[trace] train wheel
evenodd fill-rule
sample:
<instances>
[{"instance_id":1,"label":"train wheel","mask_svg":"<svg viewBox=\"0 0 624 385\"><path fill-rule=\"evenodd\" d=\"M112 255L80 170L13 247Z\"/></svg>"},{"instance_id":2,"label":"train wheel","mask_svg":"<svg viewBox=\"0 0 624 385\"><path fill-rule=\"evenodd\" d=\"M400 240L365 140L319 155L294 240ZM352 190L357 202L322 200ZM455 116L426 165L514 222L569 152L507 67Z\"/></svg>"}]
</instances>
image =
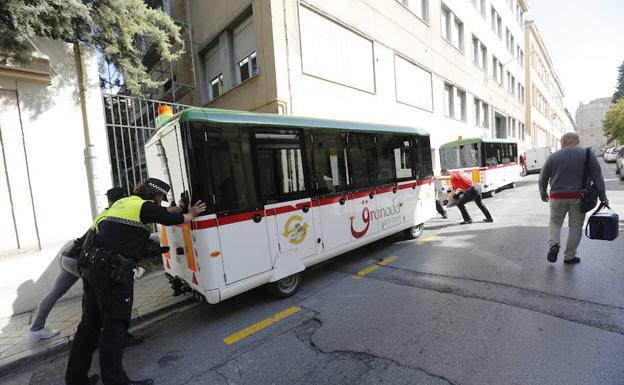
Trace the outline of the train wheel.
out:
<instances>
[{"instance_id":1,"label":"train wheel","mask_svg":"<svg viewBox=\"0 0 624 385\"><path fill-rule=\"evenodd\" d=\"M418 224L420 225L413 226L405 230L404 231L405 236L409 239L414 239L418 238L422 235L424 228L424 224Z\"/></svg>"},{"instance_id":2,"label":"train wheel","mask_svg":"<svg viewBox=\"0 0 624 385\"><path fill-rule=\"evenodd\" d=\"M286 298L291 296L296 293L300 286L301 285L302 277L301 273L297 273L292 275L285 277L277 281L269 283L267 286L269 293L273 296L279 299Z\"/></svg>"}]
</instances>

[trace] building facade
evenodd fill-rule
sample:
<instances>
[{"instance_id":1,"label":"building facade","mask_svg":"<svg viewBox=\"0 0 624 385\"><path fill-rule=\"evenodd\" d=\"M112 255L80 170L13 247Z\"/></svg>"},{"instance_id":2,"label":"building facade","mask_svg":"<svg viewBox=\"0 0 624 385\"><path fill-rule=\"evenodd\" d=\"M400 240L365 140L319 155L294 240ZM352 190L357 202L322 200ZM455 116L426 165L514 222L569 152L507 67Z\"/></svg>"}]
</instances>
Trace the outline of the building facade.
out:
<instances>
[{"instance_id":1,"label":"building facade","mask_svg":"<svg viewBox=\"0 0 624 385\"><path fill-rule=\"evenodd\" d=\"M591 146L596 153L608 144L608 140L603 131L604 127L603 122L612 103L612 97L606 97L593 100L586 104L579 104L576 113L576 130L580 137L581 143L585 146Z\"/></svg>"},{"instance_id":2,"label":"building facade","mask_svg":"<svg viewBox=\"0 0 624 385\"><path fill-rule=\"evenodd\" d=\"M110 168L97 61L95 51L62 42L43 39L32 39L34 55L30 64L20 64L0 52L0 160L0 266L3 276L0 292L0 318L34 308L53 283L59 268L55 256L64 243L81 236L89 226L95 213L107 206L105 191L111 187Z\"/></svg>"},{"instance_id":3,"label":"building facade","mask_svg":"<svg viewBox=\"0 0 624 385\"><path fill-rule=\"evenodd\" d=\"M570 123L570 115L563 103L564 91L560 81L556 74L552 61L542 40L534 21L527 21L525 29L525 40L526 64L525 68L526 98L527 103L525 120L530 133L530 137L525 144L529 147L542 147L549 146L555 149L560 148L559 140L563 133L575 126Z\"/></svg>"},{"instance_id":4,"label":"building facade","mask_svg":"<svg viewBox=\"0 0 624 385\"><path fill-rule=\"evenodd\" d=\"M190 35L189 40L193 54L194 86L177 93L177 102L202 106L425 127L430 132L433 149L462 136L514 138L522 143L526 140L525 109L525 74L524 13L528 10L524 0L395 0L379 2L368 0L284 0L172 1L163 4L170 14L189 15ZM159 97L169 98L168 90L161 90ZM186 73L171 78L192 78ZM147 65L154 69L159 64L152 62Z\"/></svg>"}]
</instances>

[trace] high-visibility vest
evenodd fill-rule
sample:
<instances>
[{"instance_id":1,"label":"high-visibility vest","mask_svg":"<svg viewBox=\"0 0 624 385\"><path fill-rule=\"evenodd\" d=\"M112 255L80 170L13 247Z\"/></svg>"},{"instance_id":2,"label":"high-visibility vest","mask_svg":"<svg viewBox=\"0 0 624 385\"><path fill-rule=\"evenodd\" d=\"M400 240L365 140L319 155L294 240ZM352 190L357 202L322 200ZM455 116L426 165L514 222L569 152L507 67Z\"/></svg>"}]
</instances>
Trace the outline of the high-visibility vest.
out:
<instances>
[{"instance_id":1,"label":"high-visibility vest","mask_svg":"<svg viewBox=\"0 0 624 385\"><path fill-rule=\"evenodd\" d=\"M128 225L142 228L148 230L147 226L140 221L140 214L142 206L147 201L137 196L131 196L117 200L108 210L105 210L97 216L94 222L94 226L97 232L99 224L103 221L110 221Z\"/></svg>"},{"instance_id":2,"label":"high-visibility vest","mask_svg":"<svg viewBox=\"0 0 624 385\"><path fill-rule=\"evenodd\" d=\"M100 222L108 211L108 208L105 208L97 215L92 224L91 228L95 229L96 228L96 224Z\"/></svg>"}]
</instances>

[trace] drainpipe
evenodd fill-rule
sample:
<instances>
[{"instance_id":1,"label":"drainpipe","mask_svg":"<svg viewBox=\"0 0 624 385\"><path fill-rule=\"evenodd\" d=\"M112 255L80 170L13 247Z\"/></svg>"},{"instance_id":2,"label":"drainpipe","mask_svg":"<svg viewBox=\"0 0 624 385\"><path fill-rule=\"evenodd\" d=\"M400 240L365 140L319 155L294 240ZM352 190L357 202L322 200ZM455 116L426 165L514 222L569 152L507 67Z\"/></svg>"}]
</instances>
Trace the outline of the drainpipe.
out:
<instances>
[{"instance_id":1,"label":"drainpipe","mask_svg":"<svg viewBox=\"0 0 624 385\"><path fill-rule=\"evenodd\" d=\"M87 90L86 77L84 73L84 64L82 51L79 41L74 41L74 49L79 88L80 101L81 107L83 126L85 144L84 155L87 174L87 178L92 218L95 218L97 214L97 201L95 183L96 178L95 169L96 158L92 141L91 129L89 123L87 105Z\"/></svg>"}]
</instances>

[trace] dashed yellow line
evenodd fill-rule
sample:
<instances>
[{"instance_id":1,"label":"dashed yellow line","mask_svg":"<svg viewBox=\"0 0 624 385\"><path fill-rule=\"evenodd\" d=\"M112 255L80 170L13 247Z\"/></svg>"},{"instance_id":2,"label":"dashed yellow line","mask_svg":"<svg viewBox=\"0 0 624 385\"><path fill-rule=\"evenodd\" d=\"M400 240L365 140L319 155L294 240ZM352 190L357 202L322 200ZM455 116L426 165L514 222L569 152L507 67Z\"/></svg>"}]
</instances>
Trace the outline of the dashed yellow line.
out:
<instances>
[{"instance_id":1,"label":"dashed yellow line","mask_svg":"<svg viewBox=\"0 0 624 385\"><path fill-rule=\"evenodd\" d=\"M390 256L379 262L378 261L378 265L383 265L383 266L387 265L391 263L397 259L398 259L398 256Z\"/></svg>"},{"instance_id":2,"label":"dashed yellow line","mask_svg":"<svg viewBox=\"0 0 624 385\"><path fill-rule=\"evenodd\" d=\"M436 232L424 237L417 242L418 245L422 245L432 240L438 236L440 234Z\"/></svg>"},{"instance_id":3,"label":"dashed yellow line","mask_svg":"<svg viewBox=\"0 0 624 385\"><path fill-rule=\"evenodd\" d=\"M362 270L355 274L352 278L355 280L359 279L372 272L380 268L379 267L378 265L372 265Z\"/></svg>"},{"instance_id":4,"label":"dashed yellow line","mask_svg":"<svg viewBox=\"0 0 624 385\"><path fill-rule=\"evenodd\" d=\"M390 256L380 261L374 265L369 266L363 269L354 275L353 274L352 279L356 280L361 278L370 273L380 268L380 266L384 266L389 264L398 259L398 256Z\"/></svg>"},{"instance_id":5,"label":"dashed yellow line","mask_svg":"<svg viewBox=\"0 0 624 385\"><path fill-rule=\"evenodd\" d=\"M253 334L270 326L278 321L294 314L301 310L298 306L294 306L287 309L257 323L252 325L229 336L223 339L225 344L230 345L235 343Z\"/></svg>"}]
</instances>

